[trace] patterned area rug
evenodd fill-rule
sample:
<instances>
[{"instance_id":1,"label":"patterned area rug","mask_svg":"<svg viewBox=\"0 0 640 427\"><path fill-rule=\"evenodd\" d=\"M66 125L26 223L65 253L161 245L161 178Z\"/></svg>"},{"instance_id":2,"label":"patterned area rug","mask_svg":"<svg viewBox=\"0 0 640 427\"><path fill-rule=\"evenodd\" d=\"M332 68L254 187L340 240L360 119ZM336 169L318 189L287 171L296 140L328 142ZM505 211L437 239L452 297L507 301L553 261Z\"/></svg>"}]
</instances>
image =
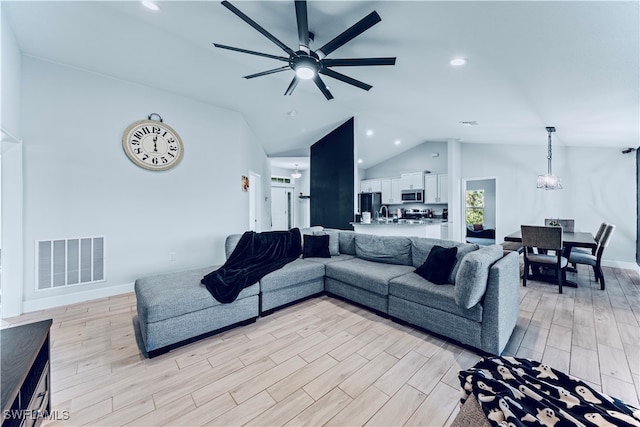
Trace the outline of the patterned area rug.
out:
<instances>
[{"instance_id":1,"label":"patterned area rug","mask_svg":"<svg viewBox=\"0 0 640 427\"><path fill-rule=\"evenodd\" d=\"M459 378L464 392L461 401L464 402L471 394L475 396L488 419L495 426L545 426L549 427L580 426L616 427L621 426L640 427L640 411L618 399L596 391L582 380L553 369L546 365L532 360L512 357L484 358L469 370L460 371Z\"/></svg>"}]
</instances>

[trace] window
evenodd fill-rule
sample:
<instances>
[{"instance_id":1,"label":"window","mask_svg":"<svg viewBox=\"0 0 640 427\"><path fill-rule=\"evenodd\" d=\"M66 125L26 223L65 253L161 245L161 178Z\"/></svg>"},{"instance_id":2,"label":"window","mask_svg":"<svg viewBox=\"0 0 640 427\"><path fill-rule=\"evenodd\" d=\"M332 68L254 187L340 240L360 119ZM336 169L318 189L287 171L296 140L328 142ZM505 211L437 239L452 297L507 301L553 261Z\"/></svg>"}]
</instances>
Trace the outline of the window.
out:
<instances>
[{"instance_id":1,"label":"window","mask_svg":"<svg viewBox=\"0 0 640 427\"><path fill-rule=\"evenodd\" d=\"M484 189L478 190L466 190L466 224L484 224Z\"/></svg>"}]
</instances>

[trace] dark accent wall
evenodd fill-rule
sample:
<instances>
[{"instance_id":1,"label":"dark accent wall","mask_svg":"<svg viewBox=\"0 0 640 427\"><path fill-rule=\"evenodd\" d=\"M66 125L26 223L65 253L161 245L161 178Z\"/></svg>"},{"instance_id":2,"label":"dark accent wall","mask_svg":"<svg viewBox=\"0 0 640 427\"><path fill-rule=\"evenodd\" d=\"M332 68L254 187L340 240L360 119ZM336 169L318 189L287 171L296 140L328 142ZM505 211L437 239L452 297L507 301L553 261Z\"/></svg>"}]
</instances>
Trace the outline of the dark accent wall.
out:
<instances>
[{"instance_id":1,"label":"dark accent wall","mask_svg":"<svg viewBox=\"0 0 640 427\"><path fill-rule=\"evenodd\" d=\"M351 230L352 228L349 222L353 221L354 213L354 119L352 118L311 146L310 163L310 225L321 225L328 228Z\"/></svg>"}]
</instances>

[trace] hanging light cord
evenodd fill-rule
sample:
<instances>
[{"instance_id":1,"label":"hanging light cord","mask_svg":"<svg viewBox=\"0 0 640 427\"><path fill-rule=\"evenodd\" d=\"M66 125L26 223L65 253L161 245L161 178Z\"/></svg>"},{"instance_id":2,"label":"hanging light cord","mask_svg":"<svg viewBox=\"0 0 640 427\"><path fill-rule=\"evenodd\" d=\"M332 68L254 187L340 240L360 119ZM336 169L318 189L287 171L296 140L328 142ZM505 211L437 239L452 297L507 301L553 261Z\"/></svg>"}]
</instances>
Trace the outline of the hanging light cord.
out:
<instances>
[{"instance_id":1,"label":"hanging light cord","mask_svg":"<svg viewBox=\"0 0 640 427\"><path fill-rule=\"evenodd\" d=\"M548 157L547 155L548 163L548 175L552 175L552 140L551 135L552 131L548 129Z\"/></svg>"}]
</instances>

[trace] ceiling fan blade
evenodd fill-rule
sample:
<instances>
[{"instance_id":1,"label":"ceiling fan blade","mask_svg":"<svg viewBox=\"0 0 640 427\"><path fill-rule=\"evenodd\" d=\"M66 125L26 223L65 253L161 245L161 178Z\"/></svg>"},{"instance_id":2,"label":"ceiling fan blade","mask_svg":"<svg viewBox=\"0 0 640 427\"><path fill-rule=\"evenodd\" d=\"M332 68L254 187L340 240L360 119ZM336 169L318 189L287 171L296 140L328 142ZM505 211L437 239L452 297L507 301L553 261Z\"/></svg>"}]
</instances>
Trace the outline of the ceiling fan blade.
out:
<instances>
[{"instance_id":1,"label":"ceiling fan blade","mask_svg":"<svg viewBox=\"0 0 640 427\"><path fill-rule=\"evenodd\" d=\"M395 57L383 57L379 58L363 58L341 59L323 59L322 62L325 67L338 66L367 66L390 65L395 65L396 59Z\"/></svg>"},{"instance_id":2,"label":"ceiling fan blade","mask_svg":"<svg viewBox=\"0 0 640 427\"><path fill-rule=\"evenodd\" d=\"M372 88L372 86L350 77L327 68L322 68L324 69L320 69L319 73L323 74L336 79L368 91Z\"/></svg>"},{"instance_id":3,"label":"ceiling fan blade","mask_svg":"<svg viewBox=\"0 0 640 427\"><path fill-rule=\"evenodd\" d=\"M271 74L287 70L288 70L292 69L287 65L288 66L285 66L269 70L249 75L243 77L246 79L249 79L262 76Z\"/></svg>"},{"instance_id":4,"label":"ceiling fan blade","mask_svg":"<svg viewBox=\"0 0 640 427\"><path fill-rule=\"evenodd\" d=\"M230 50L254 55L261 56L273 59L289 62L289 58L258 52L229 46L213 43L215 47Z\"/></svg>"},{"instance_id":5,"label":"ceiling fan blade","mask_svg":"<svg viewBox=\"0 0 640 427\"><path fill-rule=\"evenodd\" d=\"M322 93L323 93L327 100L329 100L333 99L333 96L325 84L320 77L319 74L316 74L313 79L313 80Z\"/></svg>"},{"instance_id":6,"label":"ceiling fan blade","mask_svg":"<svg viewBox=\"0 0 640 427\"><path fill-rule=\"evenodd\" d=\"M224 6L255 29L270 40L279 47L290 55L294 55L293 49L291 49L261 26L254 21L226 0L221 2L223 6Z\"/></svg>"},{"instance_id":7,"label":"ceiling fan blade","mask_svg":"<svg viewBox=\"0 0 640 427\"><path fill-rule=\"evenodd\" d=\"M306 0L295 0L295 6L296 16L300 50L304 50L309 54L309 35L308 24L307 5Z\"/></svg>"},{"instance_id":8,"label":"ceiling fan blade","mask_svg":"<svg viewBox=\"0 0 640 427\"><path fill-rule=\"evenodd\" d=\"M292 95L293 92L297 85L299 81L298 77L294 75L294 77L286 90L284 95Z\"/></svg>"},{"instance_id":9,"label":"ceiling fan blade","mask_svg":"<svg viewBox=\"0 0 640 427\"><path fill-rule=\"evenodd\" d=\"M315 52L322 58L326 56L376 24L382 20L375 10L368 15L337 36Z\"/></svg>"}]
</instances>

